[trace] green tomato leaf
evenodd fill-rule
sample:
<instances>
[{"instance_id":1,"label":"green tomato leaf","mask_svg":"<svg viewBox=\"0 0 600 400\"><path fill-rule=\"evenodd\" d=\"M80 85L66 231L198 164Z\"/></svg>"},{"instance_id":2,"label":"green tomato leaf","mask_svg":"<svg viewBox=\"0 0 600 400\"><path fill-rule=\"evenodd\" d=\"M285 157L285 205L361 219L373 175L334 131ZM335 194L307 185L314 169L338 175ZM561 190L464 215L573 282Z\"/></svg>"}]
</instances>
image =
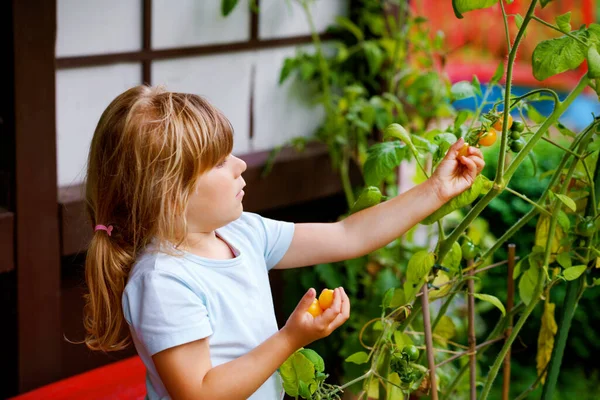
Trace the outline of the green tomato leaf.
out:
<instances>
[{"instance_id":1,"label":"green tomato leaf","mask_svg":"<svg viewBox=\"0 0 600 400\"><path fill-rule=\"evenodd\" d=\"M543 41L536 46L532 56L532 62L533 74L535 78L541 81L560 73L570 70L576 69L585 59L587 51L584 45L567 36ZM573 31L573 35L585 41L585 32L579 31Z\"/></svg>"},{"instance_id":2,"label":"green tomato leaf","mask_svg":"<svg viewBox=\"0 0 600 400\"><path fill-rule=\"evenodd\" d=\"M452 85L451 90L451 102L464 99L474 97L476 96L476 90L470 82L466 81L461 81Z\"/></svg>"},{"instance_id":3,"label":"green tomato leaf","mask_svg":"<svg viewBox=\"0 0 600 400\"><path fill-rule=\"evenodd\" d=\"M491 79L491 84L495 84L497 83L503 78L504 74L504 63L505 62L501 61L498 66L492 78Z\"/></svg>"},{"instance_id":4,"label":"green tomato leaf","mask_svg":"<svg viewBox=\"0 0 600 400\"><path fill-rule=\"evenodd\" d=\"M471 83L474 88L476 92L479 96L482 96L482 93L480 81L476 75L473 75L473 77Z\"/></svg>"},{"instance_id":5,"label":"green tomato leaf","mask_svg":"<svg viewBox=\"0 0 600 400\"><path fill-rule=\"evenodd\" d=\"M555 196L563 203L574 212L576 212L577 208L575 201L573 200L569 197L565 195L555 193Z\"/></svg>"},{"instance_id":6,"label":"green tomato leaf","mask_svg":"<svg viewBox=\"0 0 600 400\"><path fill-rule=\"evenodd\" d=\"M571 13L570 11L566 13L555 18L556 23L560 30L564 33L569 33L571 30Z\"/></svg>"},{"instance_id":7,"label":"green tomato leaf","mask_svg":"<svg viewBox=\"0 0 600 400\"><path fill-rule=\"evenodd\" d=\"M364 173L364 178L367 185L373 186L377 186L400 164L403 159L406 159L406 145L398 141L389 141L376 144L370 147L367 152L367 159L363 167Z\"/></svg>"},{"instance_id":8,"label":"green tomato leaf","mask_svg":"<svg viewBox=\"0 0 600 400\"><path fill-rule=\"evenodd\" d=\"M363 364L367 362L368 360L368 354L365 352L361 351L353 354L346 358L345 361L357 364Z\"/></svg>"},{"instance_id":9,"label":"green tomato leaf","mask_svg":"<svg viewBox=\"0 0 600 400\"><path fill-rule=\"evenodd\" d=\"M299 352L295 352L280 366L279 371L283 382L283 386L287 394L293 397L300 395L300 382L309 382L315 379L315 368L313 364L309 359Z\"/></svg>"},{"instance_id":10,"label":"green tomato leaf","mask_svg":"<svg viewBox=\"0 0 600 400\"><path fill-rule=\"evenodd\" d=\"M382 195L378 187L370 186L363 189L358 198L355 202L350 211L351 214L358 212L364 209L372 207L380 203L382 199Z\"/></svg>"},{"instance_id":11,"label":"green tomato leaf","mask_svg":"<svg viewBox=\"0 0 600 400\"><path fill-rule=\"evenodd\" d=\"M363 33L357 25L353 23L350 19L347 18L342 16L338 16L337 18L336 16L336 23L341 27L347 30L353 34L359 42L363 41L364 37Z\"/></svg>"},{"instance_id":12,"label":"green tomato leaf","mask_svg":"<svg viewBox=\"0 0 600 400\"><path fill-rule=\"evenodd\" d=\"M436 336L434 339L444 345L446 345L448 340L452 339L456 333L456 327L452 319L448 315L443 315L440 320L433 332Z\"/></svg>"},{"instance_id":13,"label":"green tomato leaf","mask_svg":"<svg viewBox=\"0 0 600 400\"><path fill-rule=\"evenodd\" d=\"M563 275L566 280L570 281L574 280L578 278L584 273L588 266L584 265L577 265L579 266L575 266L568 268L567 268L563 271Z\"/></svg>"},{"instance_id":14,"label":"green tomato leaf","mask_svg":"<svg viewBox=\"0 0 600 400\"><path fill-rule=\"evenodd\" d=\"M538 112L536 108L532 105L527 105L526 109L527 111L527 116L534 122L538 124L544 123L547 118Z\"/></svg>"},{"instance_id":15,"label":"green tomato leaf","mask_svg":"<svg viewBox=\"0 0 600 400\"><path fill-rule=\"evenodd\" d=\"M518 29L520 29L524 21L523 17L519 14L516 14L515 17L515 23Z\"/></svg>"},{"instance_id":16,"label":"green tomato leaf","mask_svg":"<svg viewBox=\"0 0 600 400\"><path fill-rule=\"evenodd\" d=\"M503 317L504 316L506 315L506 311L504 306L500 300L496 297L492 295L476 293L472 295L476 298L490 303L497 307L502 313Z\"/></svg>"},{"instance_id":17,"label":"green tomato leaf","mask_svg":"<svg viewBox=\"0 0 600 400\"><path fill-rule=\"evenodd\" d=\"M447 253L442 262L442 265L448 268L453 272L456 272L459 268L462 257L462 250L460 245L455 241L452 247L448 253Z\"/></svg>"},{"instance_id":18,"label":"green tomato leaf","mask_svg":"<svg viewBox=\"0 0 600 400\"><path fill-rule=\"evenodd\" d=\"M542 8L543 8L552 1L554 0L540 0L540 1Z\"/></svg>"},{"instance_id":19,"label":"green tomato leaf","mask_svg":"<svg viewBox=\"0 0 600 400\"><path fill-rule=\"evenodd\" d=\"M561 266L566 269L571 268L572 264L572 262L571 257L569 252L563 252L559 254L558 254L556 258L556 259Z\"/></svg>"},{"instance_id":20,"label":"green tomato leaf","mask_svg":"<svg viewBox=\"0 0 600 400\"><path fill-rule=\"evenodd\" d=\"M587 55L588 67L588 75L591 79L600 78L600 55L597 50L595 44L589 47Z\"/></svg>"},{"instance_id":21,"label":"green tomato leaf","mask_svg":"<svg viewBox=\"0 0 600 400\"><path fill-rule=\"evenodd\" d=\"M378 45L374 42L368 41L369 42L364 42L363 47L369 68L371 77L375 75L379 72L384 59L384 53Z\"/></svg>"},{"instance_id":22,"label":"green tomato leaf","mask_svg":"<svg viewBox=\"0 0 600 400\"><path fill-rule=\"evenodd\" d=\"M460 19L463 18L463 13L474 10L479 9L487 8L497 3L499 0L452 0L453 9L456 17Z\"/></svg>"},{"instance_id":23,"label":"green tomato leaf","mask_svg":"<svg viewBox=\"0 0 600 400\"><path fill-rule=\"evenodd\" d=\"M314 366L316 371L320 372L324 372L325 368L324 361L320 355L316 352L314 350L305 348L300 348L299 352L312 362Z\"/></svg>"},{"instance_id":24,"label":"green tomato leaf","mask_svg":"<svg viewBox=\"0 0 600 400\"><path fill-rule=\"evenodd\" d=\"M471 114L471 111L467 110L462 110L460 111L459 111L456 117L454 124L454 131L458 131L461 126L468 118ZM453 134L454 139L456 139Z\"/></svg>"},{"instance_id":25,"label":"green tomato leaf","mask_svg":"<svg viewBox=\"0 0 600 400\"><path fill-rule=\"evenodd\" d=\"M283 66L280 73L279 84L282 84L289 76L291 72L295 69L297 62L295 58L286 58Z\"/></svg>"},{"instance_id":26,"label":"green tomato leaf","mask_svg":"<svg viewBox=\"0 0 600 400\"><path fill-rule=\"evenodd\" d=\"M527 305L532 301L536 285L540 276L538 268L530 268L525 272L523 273L518 286L519 288L519 294L522 301Z\"/></svg>"},{"instance_id":27,"label":"green tomato leaf","mask_svg":"<svg viewBox=\"0 0 600 400\"><path fill-rule=\"evenodd\" d=\"M408 263L406 275L406 279L404 286L405 300L408 302L412 301L416 294L420 289L424 282L426 277L429 273L435 262L434 254L424 250L416 253L412 256Z\"/></svg>"},{"instance_id":28,"label":"green tomato leaf","mask_svg":"<svg viewBox=\"0 0 600 400\"><path fill-rule=\"evenodd\" d=\"M221 11L223 16L228 16L233 10L236 6L238 2L238 0L222 0L221 3Z\"/></svg>"}]
</instances>

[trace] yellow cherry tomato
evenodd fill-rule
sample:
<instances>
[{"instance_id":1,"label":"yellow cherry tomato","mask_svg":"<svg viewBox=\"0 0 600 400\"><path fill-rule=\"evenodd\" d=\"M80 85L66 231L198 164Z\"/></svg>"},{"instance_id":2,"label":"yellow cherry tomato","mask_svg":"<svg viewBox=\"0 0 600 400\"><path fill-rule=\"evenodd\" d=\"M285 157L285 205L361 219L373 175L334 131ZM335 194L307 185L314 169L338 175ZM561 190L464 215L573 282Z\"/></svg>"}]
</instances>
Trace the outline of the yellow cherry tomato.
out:
<instances>
[{"instance_id":1,"label":"yellow cherry tomato","mask_svg":"<svg viewBox=\"0 0 600 400\"><path fill-rule=\"evenodd\" d=\"M315 317L316 317L322 314L323 312L322 308L320 307L319 302L317 299L314 299L308 310L309 313Z\"/></svg>"},{"instance_id":2,"label":"yellow cherry tomato","mask_svg":"<svg viewBox=\"0 0 600 400\"><path fill-rule=\"evenodd\" d=\"M478 143L482 146L492 146L495 142L497 138L497 133L495 129L491 128L486 132L483 132L480 137Z\"/></svg>"},{"instance_id":3,"label":"yellow cherry tomato","mask_svg":"<svg viewBox=\"0 0 600 400\"><path fill-rule=\"evenodd\" d=\"M320 295L318 299L318 300L320 307L324 310L328 308L332 305L333 301L334 290L328 289L324 289Z\"/></svg>"},{"instance_id":4,"label":"yellow cherry tomato","mask_svg":"<svg viewBox=\"0 0 600 400\"><path fill-rule=\"evenodd\" d=\"M465 156L465 158L468 154L468 151L469 147L470 147L468 143L464 143L462 147L459 149L458 153L458 157Z\"/></svg>"},{"instance_id":5,"label":"yellow cherry tomato","mask_svg":"<svg viewBox=\"0 0 600 400\"><path fill-rule=\"evenodd\" d=\"M503 121L504 116L502 114L498 117L500 118L492 125L494 129L498 130L496 131L502 131ZM509 113L508 118L508 128L506 129L511 129L513 123L513 119L511 115Z\"/></svg>"}]
</instances>

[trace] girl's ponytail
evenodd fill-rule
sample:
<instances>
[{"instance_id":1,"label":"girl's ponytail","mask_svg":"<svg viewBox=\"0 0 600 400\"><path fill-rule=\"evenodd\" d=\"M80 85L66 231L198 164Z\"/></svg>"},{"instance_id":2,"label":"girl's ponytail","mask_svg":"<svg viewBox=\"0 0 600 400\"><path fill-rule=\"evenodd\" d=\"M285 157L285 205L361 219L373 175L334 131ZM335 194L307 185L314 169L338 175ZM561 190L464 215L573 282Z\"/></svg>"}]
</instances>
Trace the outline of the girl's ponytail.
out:
<instances>
[{"instance_id":1,"label":"girl's ponytail","mask_svg":"<svg viewBox=\"0 0 600 400\"><path fill-rule=\"evenodd\" d=\"M129 343L129 334L122 310L121 298L127 279L128 274L134 259L133 254L120 247L113 238L103 231L95 232L88 249L85 264L85 277L89 292L86 296L84 325L87 333L85 340L86 345L92 350L115 351L124 349Z\"/></svg>"}]
</instances>

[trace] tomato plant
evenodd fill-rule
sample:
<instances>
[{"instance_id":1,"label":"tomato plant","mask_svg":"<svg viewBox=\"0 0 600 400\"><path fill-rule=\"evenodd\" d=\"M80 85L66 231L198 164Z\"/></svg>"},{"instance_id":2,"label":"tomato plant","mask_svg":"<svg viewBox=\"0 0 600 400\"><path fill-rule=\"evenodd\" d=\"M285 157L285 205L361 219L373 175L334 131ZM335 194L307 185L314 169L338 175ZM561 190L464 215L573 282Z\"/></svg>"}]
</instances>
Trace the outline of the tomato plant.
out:
<instances>
[{"instance_id":1,"label":"tomato plant","mask_svg":"<svg viewBox=\"0 0 600 400\"><path fill-rule=\"evenodd\" d=\"M531 386L543 383L543 399L553 398L572 317L582 292L600 284L591 272L600 262L597 224L600 181L598 119L593 119L588 127L575 134L557 121L587 86L600 94L600 25L592 24L572 30L569 13L557 16L555 23L543 21L535 12L553 0L530 0L526 15L506 14L505 1L453 0L454 11L459 18L468 17L472 11L499 4L506 27L512 19L518 22L516 34L507 28L508 61L500 63L484 92L478 78L449 84L437 66L446 54L438 35L433 39L424 22L400 5L395 25L385 18L381 2L362 1L363 9L351 19L340 18L338 28L349 41L336 44L332 56L326 56L315 34L316 53L286 60L281 75L283 81L296 71L300 79L317 85L326 118L317 138L328 146L332 162L339 173L350 212L368 208L395 194L397 170L403 161L414 161L421 180L430 176L451 145L460 138L466 139L462 152L470 146L500 144L494 177L479 176L470 189L451 200L421 222L437 229L437 243L427 246L393 243L363 258L333 265L316 266L317 277L304 278L306 282L329 281L329 288L346 281L353 300L361 295L378 301L376 305L359 302L360 315L352 317L344 344L345 370L355 372L345 385L324 388L321 380L301 392L309 398L335 398L344 388L361 386L363 396L381 398L421 392L436 400L440 394L447 398L458 398L465 393L456 388L466 370L472 369L470 398L487 399L506 354L535 309L543 302L535 370L539 377ZM589 69L561 102L555 90L540 87L518 97L511 94L515 59L523 36L531 23L542 23L561 35L541 41L532 52L532 73L540 81L580 66L586 60ZM510 311L496 295L476 292L474 282L483 271L495 267L486 261L529 222L535 222L535 245L506 280L516 280L518 301ZM481 212L502 192L513 194L531 207L512 227L490 242L470 237ZM511 180L527 156L534 164L533 151L542 139L563 151L560 161L543 177L535 171L531 179L550 179L540 198L531 199L510 187ZM475 299L493 305L500 313L498 325L475 350L474 313ZM457 322L446 314L458 295L467 298L469 345L454 343ZM481 370L481 388L476 387L476 365L492 343L500 341L504 344L495 356L486 355L492 366ZM555 320L552 290L563 285L566 289L560 322ZM452 102L468 98L482 99L475 111L453 109ZM424 65L417 69L399 56L426 49L422 55ZM364 188L353 188L348 175L352 163L362 173ZM541 118L532 105L546 99L555 104L549 115ZM553 127L570 142L566 146L555 143L547 133ZM502 99L494 103L486 100L494 88L503 89ZM508 338L504 338L504 327L510 317L518 317ZM433 318L429 315L429 301L442 301ZM464 369L456 359L470 357ZM491 103L491 110L484 113L484 105ZM512 114L522 118L514 122Z\"/></svg>"}]
</instances>

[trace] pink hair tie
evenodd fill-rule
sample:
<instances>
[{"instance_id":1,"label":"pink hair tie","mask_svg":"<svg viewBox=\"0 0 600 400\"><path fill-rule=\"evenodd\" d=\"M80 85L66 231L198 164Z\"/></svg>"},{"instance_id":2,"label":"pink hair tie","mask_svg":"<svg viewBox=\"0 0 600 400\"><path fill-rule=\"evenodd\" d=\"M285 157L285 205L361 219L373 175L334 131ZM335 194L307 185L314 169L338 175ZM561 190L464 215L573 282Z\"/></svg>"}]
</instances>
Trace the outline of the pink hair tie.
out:
<instances>
[{"instance_id":1,"label":"pink hair tie","mask_svg":"<svg viewBox=\"0 0 600 400\"><path fill-rule=\"evenodd\" d=\"M107 232L109 237L110 237L114 226L110 225L108 227L104 225L96 225L95 229L93 230L96 232L100 230L103 230Z\"/></svg>"}]
</instances>

